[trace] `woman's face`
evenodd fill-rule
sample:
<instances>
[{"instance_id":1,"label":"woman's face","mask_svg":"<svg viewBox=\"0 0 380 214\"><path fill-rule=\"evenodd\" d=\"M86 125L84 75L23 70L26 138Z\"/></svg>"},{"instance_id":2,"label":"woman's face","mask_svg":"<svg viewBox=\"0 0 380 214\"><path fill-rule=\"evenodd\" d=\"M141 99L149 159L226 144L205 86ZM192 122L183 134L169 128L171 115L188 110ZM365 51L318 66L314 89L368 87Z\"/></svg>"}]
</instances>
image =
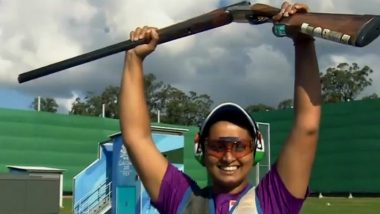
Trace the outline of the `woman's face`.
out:
<instances>
[{"instance_id":1,"label":"woman's face","mask_svg":"<svg viewBox=\"0 0 380 214\"><path fill-rule=\"evenodd\" d=\"M209 134L205 143L205 164L207 169L213 180L213 187L215 192L221 192L238 193L247 185L249 172L253 165L252 139L247 129L226 121L218 121L210 127ZM250 148L244 153L237 153L244 150L237 148L237 145L234 147L232 142L239 139L243 142L249 143ZM218 145L214 143L214 147L210 147L207 142L208 141L218 142L221 144L225 143L230 145L223 145L222 148L215 148L221 151L226 151L217 156L213 149ZM221 149L225 147L225 150Z\"/></svg>"}]
</instances>

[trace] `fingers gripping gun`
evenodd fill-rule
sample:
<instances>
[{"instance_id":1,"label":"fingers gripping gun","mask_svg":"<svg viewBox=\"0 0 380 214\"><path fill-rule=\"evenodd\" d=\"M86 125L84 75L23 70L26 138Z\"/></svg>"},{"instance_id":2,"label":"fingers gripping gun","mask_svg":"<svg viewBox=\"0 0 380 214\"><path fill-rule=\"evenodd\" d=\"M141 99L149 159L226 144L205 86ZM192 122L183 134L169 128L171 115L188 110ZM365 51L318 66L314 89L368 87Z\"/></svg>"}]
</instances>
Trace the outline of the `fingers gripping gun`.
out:
<instances>
[{"instance_id":1,"label":"fingers gripping gun","mask_svg":"<svg viewBox=\"0 0 380 214\"><path fill-rule=\"evenodd\" d=\"M380 16L370 15L335 14L319 13L297 13L289 17L283 18L280 23L275 23L273 27L273 33L277 36L287 36L302 33L317 37L358 47L362 47L370 43L380 35ZM238 22L249 23L254 25L266 23L273 23L272 17L280 12L280 9L263 4L252 4L246 1L235 4L214 10L210 12L170 26L163 28L158 31L160 37L158 43L160 44L222 26L226 25L232 22ZM128 40L71 58L33 70L20 74L18 78L19 83L21 83L44 76L85 63L123 51L131 49L148 41L143 40L135 41Z\"/></svg>"}]
</instances>

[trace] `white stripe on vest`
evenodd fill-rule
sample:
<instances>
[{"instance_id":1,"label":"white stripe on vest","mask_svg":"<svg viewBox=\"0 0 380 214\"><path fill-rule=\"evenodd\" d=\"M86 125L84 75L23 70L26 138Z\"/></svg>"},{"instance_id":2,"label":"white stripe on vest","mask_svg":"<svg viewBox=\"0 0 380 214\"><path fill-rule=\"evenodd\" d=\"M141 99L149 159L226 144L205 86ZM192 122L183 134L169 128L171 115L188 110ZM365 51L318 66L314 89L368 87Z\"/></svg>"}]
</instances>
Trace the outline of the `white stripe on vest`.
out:
<instances>
[{"instance_id":1,"label":"white stripe on vest","mask_svg":"<svg viewBox=\"0 0 380 214\"><path fill-rule=\"evenodd\" d=\"M257 214L256 196L255 193L255 187L252 187L247 193L242 196L238 203L234 208L232 214L248 214L246 213L253 214Z\"/></svg>"}]
</instances>

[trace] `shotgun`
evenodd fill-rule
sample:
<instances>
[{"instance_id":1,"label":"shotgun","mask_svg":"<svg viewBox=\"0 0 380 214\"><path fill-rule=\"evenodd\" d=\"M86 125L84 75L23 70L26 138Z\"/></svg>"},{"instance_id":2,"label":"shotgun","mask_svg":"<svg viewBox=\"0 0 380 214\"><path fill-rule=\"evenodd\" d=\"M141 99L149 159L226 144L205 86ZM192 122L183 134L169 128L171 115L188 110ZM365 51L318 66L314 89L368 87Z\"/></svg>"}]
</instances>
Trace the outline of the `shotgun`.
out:
<instances>
[{"instance_id":1,"label":"shotgun","mask_svg":"<svg viewBox=\"0 0 380 214\"><path fill-rule=\"evenodd\" d=\"M295 33L301 33L348 45L359 47L366 46L378 37L380 33L380 16L374 15L333 14L324 13L297 13L291 16L283 18L280 23L274 23L273 28L273 32L276 36L281 37L291 35ZM280 9L264 4L251 4L246 1L241 2L217 9L207 13L187 20L158 30L159 36L158 44L160 44L226 25L232 22L247 23L254 25L266 23L273 23L272 17L280 12ZM134 41L127 40L122 42L52 64L23 73L18 76L19 83L21 83L44 76L85 63L136 47L138 45L146 43L144 40Z\"/></svg>"}]
</instances>

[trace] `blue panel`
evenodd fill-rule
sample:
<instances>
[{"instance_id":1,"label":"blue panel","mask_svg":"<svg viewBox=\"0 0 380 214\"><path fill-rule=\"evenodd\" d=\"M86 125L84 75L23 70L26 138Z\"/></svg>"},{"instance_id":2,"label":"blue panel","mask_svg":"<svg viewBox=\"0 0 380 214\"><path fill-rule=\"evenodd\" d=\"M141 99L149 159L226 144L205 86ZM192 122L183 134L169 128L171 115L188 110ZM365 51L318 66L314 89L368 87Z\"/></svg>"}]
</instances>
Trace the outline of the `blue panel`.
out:
<instances>
[{"instance_id":1,"label":"blue panel","mask_svg":"<svg viewBox=\"0 0 380 214\"><path fill-rule=\"evenodd\" d=\"M112 209L112 214L121 213L147 213L151 214L158 213L150 204L150 199L146 193L146 191L141 187L141 183L133 166L125 148L123 144L122 136L120 134L112 136L113 144L112 175L112 207L120 207L116 204L121 202L117 200L125 200L123 199L115 199L118 198L117 194L126 194L122 192L121 193L117 193L119 188L134 187L135 194L134 199L135 206L134 207L134 212L120 212L116 209ZM152 135L154 142L159 150L162 152L174 150L179 148L183 148L184 144L184 136L167 134L157 133L153 133ZM128 205L131 205L132 201L128 201ZM178 166L178 167L183 169L183 166ZM128 196L124 195L122 197L126 197ZM126 207L119 209L126 209Z\"/></svg>"},{"instance_id":2,"label":"blue panel","mask_svg":"<svg viewBox=\"0 0 380 214\"><path fill-rule=\"evenodd\" d=\"M73 203L75 204L88 195L95 191L98 186L103 184L108 181L110 181L111 171L110 167L112 163L112 144L110 143L108 144L104 144L100 146L100 159L96 160L89 166L77 175L74 180L74 199Z\"/></svg>"},{"instance_id":3,"label":"blue panel","mask_svg":"<svg viewBox=\"0 0 380 214\"><path fill-rule=\"evenodd\" d=\"M132 186L136 187L138 183L137 174L130 160L123 143L121 135L118 135L113 137L113 142L114 149L112 165L112 207L116 207L116 191L118 187L125 186ZM113 209L111 213L116 214L116 209ZM133 202L136 203L136 201Z\"/></svg>"},{"instance_id":4,"label":"blue panel","mask_svg":"<svg viewBox=\"0 0 380 214\"><path fill-rule=\"evenodd\" d=\"M121 136L118 136L118 137L114 139L114 146L113 165L112 170L113 168L113 184L119 186L135 186L137 181L137 174L134 168L128 155L124 145L123 145Z\"/></svg>"},{"instance_id":5,"label":"blue panel","mask_svg":"<svg viewBox=\"0 0 380 214\"><path fill-rule=\"evenodd\" d=\"M136 213L136 191L135 187L117 187L116 192L116 213L121 214L121 213L132 214Z\"/></svg>"},{"instance_id":6,"label":"blue panel","mask_svg":"<svg viewBox=\"0 0 380 214\"><path fill-rule=\"evenodd\" d=\"M181 148L185 147L184 146L184 136L182 135L174 135L158 133L154 133L152 134L154 142L159 150L159 151L164 152L173 150Z\"/></svg>"}]
</instances>

